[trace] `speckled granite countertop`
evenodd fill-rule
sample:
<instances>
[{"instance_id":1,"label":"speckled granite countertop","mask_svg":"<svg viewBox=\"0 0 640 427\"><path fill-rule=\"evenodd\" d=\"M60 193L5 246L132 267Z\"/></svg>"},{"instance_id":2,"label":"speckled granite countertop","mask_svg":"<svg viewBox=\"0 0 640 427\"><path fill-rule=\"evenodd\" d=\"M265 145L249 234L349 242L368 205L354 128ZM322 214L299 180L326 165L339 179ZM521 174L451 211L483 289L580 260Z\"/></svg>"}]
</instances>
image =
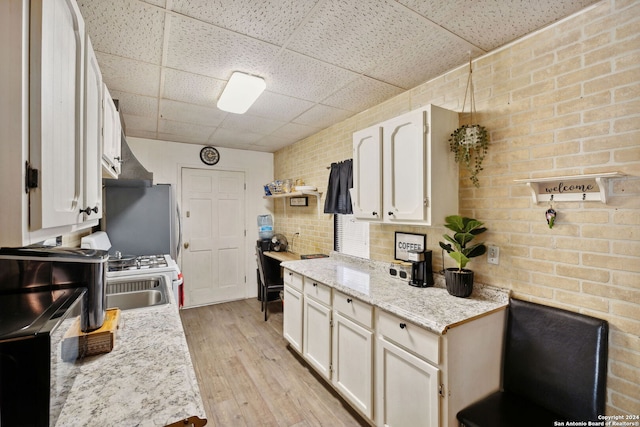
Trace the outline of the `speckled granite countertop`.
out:
<instances>
[{"instance_id":1,"label":"speckled granite countertop","mask_svg":"<svg viewBox=\"0 0 640 427\"><path fill-rule=\"evenodd\" d=\"M179 314L171 294L172 304L121 311L120 329L116 332L115 348L109 353L88 357L77 364L80 372L76 378L68 398L57 421L57 426L163 426L194 415L205 418L205 413Z\"/></svg>"},{"instance_id":2,"label":"speckled granite countertop","mask_svg":"<svg viewBox=\"0 0 640 427\"><path fill-rule=\"evenodd\" d=\"M408 285L406 280L392 277L388 271L389 263L378 262L332 253L330 257L315 259L283 262L281 266L295 272L327 285L333 288L419 325L435 333L445 334L448 329L465 322L507 307L509 296L508 290L483 285L475 283L472 295L468 299L451 296L446 289L443 276L434 273L435 286L427 288L417 288Z\"/></svg>"}]
</instances>

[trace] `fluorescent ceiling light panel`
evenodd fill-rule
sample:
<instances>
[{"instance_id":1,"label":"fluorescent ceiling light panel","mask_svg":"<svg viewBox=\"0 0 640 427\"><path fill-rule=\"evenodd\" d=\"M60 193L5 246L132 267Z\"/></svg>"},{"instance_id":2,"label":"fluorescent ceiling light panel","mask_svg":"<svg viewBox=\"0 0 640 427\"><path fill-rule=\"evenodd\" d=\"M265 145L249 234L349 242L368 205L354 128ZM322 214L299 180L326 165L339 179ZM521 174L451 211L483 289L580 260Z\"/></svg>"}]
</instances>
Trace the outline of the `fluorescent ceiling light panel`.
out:
<instances>
[{"instance_id":1,"label":"fluorescent ceiling light panel","mask_svg":"<svg viewBox=\"0 0 640 427\"><path fill-rule=\"evenodd\" d=\"M266 84L263 78L239 72L234 72L225 87L217 103L217 107L224 111L239 114L244 114L266 88Z\"/></svg>"}]
</instances>

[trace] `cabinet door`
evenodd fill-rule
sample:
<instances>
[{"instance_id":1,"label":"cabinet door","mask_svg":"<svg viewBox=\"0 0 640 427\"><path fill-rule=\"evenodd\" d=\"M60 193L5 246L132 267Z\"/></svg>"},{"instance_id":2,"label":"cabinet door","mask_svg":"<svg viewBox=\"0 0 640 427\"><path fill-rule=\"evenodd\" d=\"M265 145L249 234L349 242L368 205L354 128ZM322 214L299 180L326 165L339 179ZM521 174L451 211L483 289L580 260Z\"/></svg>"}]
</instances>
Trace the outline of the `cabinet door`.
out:
<instances>
[{"instance_id":1,"label":"cabinet door","mask_svg":"<svg viewBox=\"0 0 640 427\"><path fill-rule=\"evenodd\" d=\"M321 375L330 380L331 376L331 309L309 297L304 297L304 311L303 356Z\"/></svg>"},{"instance_id":2,"label":"cabinet door","mask_svg":"<svg viewBox=\"0 0 640 427\"><path fill-rule=\"evenodd\" d=\"M333 374L333 384L350 402L366 416L371 419L373 418L373 389L372 385L373 371L373 332L360 326L334 310L333 317L333 356L332 360Z\"/></svg>"},{"instance_id":3,"label":"cabinet door","mask_svg":"<svg viewBox=\"0 0 640 427\"><path fill-rule=\"evenodd\" d=\"M283 329L283 337L288 340L292 347L302 354L303 332L303 298L302 293L289 286L284 286Z\"/></svg>"},{"instance_id":4,"label":"cabinet door","mask_svg":"<svg viewBox=\"0 0 640 427\"><path fill-rule=\"evenodd\" d=\"M102 95L103 85L101 72L89 38L87 35L86 44L85 66L84 139L84 205L80 207L85 209L84 216L86 220L98 219L102 217L102 182L101 178L102 134Z\"/></svg>"},{"instance_id":5,"label":"cabinet door","mask_svg":"<svg viewBox=\"0 0 640 427\"><path fill-rule=\"evenodd\" d=\"M121 125L119 115L107 86L103 84L104 132L104 142L102 158L106 178L117 178L120 173L121 133Z\"/></svg>"},{"instance_id":6,"label":"cabinet door","mask_svg":"<svg viewBox=\"0 0 640 427\"><path fill-rule=\"evenodd\" d=\"M30 192L30 229L36 229L72 225L82 221L80 210L82 203L82 140L84 43L85 39L83 21L75 1L61 0L35 0L30 2L31 11L30 32L30 158L31 166L39 170L38 187Z\"/></svg>"},{"instance_id":7,"label":"cabinet door","mask_svg":"<svg viewBox=\"0 0 640 427\"><path fill-rule=\"evenodd\" d=\"M383 202L385 221L424 221L426 203L425 184L426 141L425 116L424 110L416 110L387 121L383 123Z\"/></svg>"},{"instance_id":8,"label":"cabinet door","mask_svg":"<svg viewBox=\"0 0 640 427\"><path fill-rule=\"evenodd\" d=\"M353 188L352 192L353 212L355 217L360 219L377 220L383 220L382 208L382 128L378 125L353 133Z\"/></svg>"},{"instance_id":9,"label":"cabinet door","mask_svg":"<svg viewBox=\"0 0 640 427\"><path fill-rule=\"evenodd\" d=\"M381 337L376 342L376 424L380 426L386 426L399 427L403 426L424 427L439 427L439 370L427 362L405 351Z\"/></svg>"}]
</instances>

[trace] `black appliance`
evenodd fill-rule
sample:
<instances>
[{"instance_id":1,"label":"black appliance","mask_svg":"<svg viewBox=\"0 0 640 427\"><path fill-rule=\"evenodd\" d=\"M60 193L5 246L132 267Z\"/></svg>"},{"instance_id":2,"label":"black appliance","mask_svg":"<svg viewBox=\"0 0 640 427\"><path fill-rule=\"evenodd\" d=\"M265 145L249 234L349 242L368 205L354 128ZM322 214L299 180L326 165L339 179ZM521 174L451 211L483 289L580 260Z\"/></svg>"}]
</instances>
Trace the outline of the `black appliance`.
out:
<instances>
[{"instance_id":1,"label":"black appliance","mask_svg":"<svg viewBox=\"0 0 640 427\"><path fill-rule=\"evenodd\" d=\"M68 353L83 356L78 347L77 338L64 338L67 332L77 321L86 332L100 327L104 320L105 303L104 284L106 264L108 256L106 251L54 248L1 248L0 253L0 426L45 426L54 425L72 387L77 371L74 360L64 360L63 355ZM64 340L66 352L61 351Z\"/></svg>"},{"instance_id":2,"label":"black appliance","mask_svg":"<svg viewBox=\"0 0 640 427\"><path fill-rule=\"evenodd\" d=\"M427 250L423 252L417 251L409 251L409 259L411 263L411 278L409 281L409 285L417 287L431 287L434 285L434 281L432 267L432 250Z\"/></svg>"}]
</instances>

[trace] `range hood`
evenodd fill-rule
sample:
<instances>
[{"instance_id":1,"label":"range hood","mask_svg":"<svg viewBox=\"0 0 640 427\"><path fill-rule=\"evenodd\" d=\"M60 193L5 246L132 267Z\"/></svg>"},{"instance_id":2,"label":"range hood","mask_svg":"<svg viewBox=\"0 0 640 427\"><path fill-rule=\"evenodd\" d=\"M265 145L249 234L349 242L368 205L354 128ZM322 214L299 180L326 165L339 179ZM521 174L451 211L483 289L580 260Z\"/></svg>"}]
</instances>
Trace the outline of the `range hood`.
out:
<instances>
[{"instance_id":1,"label":"range hood","mask_svg":"<svg viewBox=\"0 0 640 427\"><path fill-rule=\"evenodd\" d=\"M121 157L122 161L121 166L121 173L119 176L119 180L141 180L148 181L150 186L153 181L153 173L148 171L135 156L131 150L127 142L123 133L121 141Z\"/></svg>"},{"instance_id":2,"label":"range hood","mask_svg":"<svg viewBox=\"0 0 640 427\"><path fill-rule=\"evenodd\" d=\"M118 99L114 101L119 112L122 126L121 139L121 171L117 179L103 179L103 183L107 186L145 186L150 187L153 183L153 173L148 171L135 156L131 150L126 140L124 119L120 110Z\"/></svg>"}]
</instances>

